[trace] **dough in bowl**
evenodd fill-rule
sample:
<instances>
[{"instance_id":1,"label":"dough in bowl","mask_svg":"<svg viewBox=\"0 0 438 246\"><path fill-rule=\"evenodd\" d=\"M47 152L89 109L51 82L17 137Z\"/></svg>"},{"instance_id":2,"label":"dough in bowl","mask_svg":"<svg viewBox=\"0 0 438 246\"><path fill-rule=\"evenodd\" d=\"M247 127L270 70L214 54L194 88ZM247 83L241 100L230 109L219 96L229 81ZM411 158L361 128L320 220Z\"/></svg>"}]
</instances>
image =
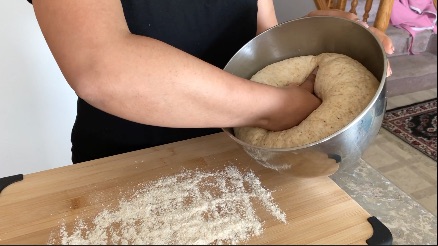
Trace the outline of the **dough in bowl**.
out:
<instances>
[{"instance_id":1,"label":"dough in bowl","mask_svg":"<svg viewBox=\"0 0 438 246\"><path fill-rule=\"evenodd\" d=\"M299 86L317 66L318 67L314 87L315 94L322 100L322 104L297 126L283 131L269 131L264 129L251 127L241 127L233 129L236 137L243 141L256 146L268 148L288 148L297 147L319 141L340 130L355 119L367 106L375 95L379 86L379 81L359 62L345 55L333 53L323 53L317 56L305 56L290 58L267 66L256 73L250 80L279 87L294 83Z\"/></svg>"}]
</instances>

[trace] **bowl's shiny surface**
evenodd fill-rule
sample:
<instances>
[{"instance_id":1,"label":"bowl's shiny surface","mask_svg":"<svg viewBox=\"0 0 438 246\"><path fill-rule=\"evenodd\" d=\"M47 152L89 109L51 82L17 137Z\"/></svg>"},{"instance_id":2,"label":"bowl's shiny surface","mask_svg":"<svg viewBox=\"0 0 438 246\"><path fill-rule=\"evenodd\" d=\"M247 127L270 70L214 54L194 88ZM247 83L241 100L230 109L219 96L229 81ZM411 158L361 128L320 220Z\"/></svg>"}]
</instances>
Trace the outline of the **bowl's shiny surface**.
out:
<instances>
[{"instance_id":1,"label":"bowl's shiny surface","mask_svg":"<svg viewBox=\"0 0 438 246\"><path fill-rule=\"evenodd\" d=\"M319 141L304 146L292 148L264 148L251 145L240 140L235 137L231 128L223 129L233 140L240 144L247 153L261 164L267 167L286 172L296 176L305 177L311 177L325 175L329 175L337 170L338 166L342 168L353 165L361 158L363 152L375 137L380 129L386 107L386 84L387 58L384 50L377 38L368 30L359 24L351 21L335 17L307 17L279 24L257 36L238 51L227 64L224 70L243 78L249 78L258 71L268 65L288 58L306 55L317 55L327 52L344 54L362 63L380 81L380 85L374 97L365 109L349 124L335 133ZM356 82L352 77L352 83Z\"/></svg>"}]
</instances>

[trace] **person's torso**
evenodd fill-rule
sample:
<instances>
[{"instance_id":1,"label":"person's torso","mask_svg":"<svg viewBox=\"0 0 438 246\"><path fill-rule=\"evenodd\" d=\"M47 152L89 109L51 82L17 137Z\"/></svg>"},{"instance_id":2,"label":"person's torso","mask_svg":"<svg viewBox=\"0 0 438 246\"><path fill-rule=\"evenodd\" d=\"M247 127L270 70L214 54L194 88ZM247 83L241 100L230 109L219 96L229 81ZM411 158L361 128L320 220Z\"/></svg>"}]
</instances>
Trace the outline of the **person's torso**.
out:
<instances>
[{"instance_id":1,"label":"person's torso","mask_svg":"<svg viewBox=\"0 0 438 246\"><path fill-rule=\"evenodd\" d=\"M225 66L227 61L247 42L255 36L256 31L257 9L257 0L149 0L122 0L122 3L127 23L131 32L135 34L152 37L167 43L177 48L187 52L205 61L222 68Z\"/></svg>"}]
</instances>

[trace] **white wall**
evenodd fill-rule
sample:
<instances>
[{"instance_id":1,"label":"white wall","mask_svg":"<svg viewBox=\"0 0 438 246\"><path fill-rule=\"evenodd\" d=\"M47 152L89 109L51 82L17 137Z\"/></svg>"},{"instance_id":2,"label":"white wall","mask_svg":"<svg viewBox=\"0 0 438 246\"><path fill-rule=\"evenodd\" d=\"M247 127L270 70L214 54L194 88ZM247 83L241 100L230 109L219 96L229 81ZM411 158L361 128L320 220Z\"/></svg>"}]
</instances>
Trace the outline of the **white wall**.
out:
<instances>
[{"instance_id":1,"label":"white wall","mask_svg":"<svg viewBox=\"0 0 438 246\"><path fill-rule=\"evenodd\" d=\"M0 177L8 176L21 173L26 174L66 165L71 164L71 148L70 135L76 112L76 95L66 82L50 52L38 26L32 7L26 0L10 0L8 1L0 1ZM274 0L278 17L280 22L301 17L315 8L313 2L309 0Z\"/></svg>"},{"instance_id":2,"label":"white wall","mask_svg":"<svg viewBox=\"0 0 438 246\"><path fill-rule=\"evenodd\" d=\"M26 174L70 164L71 160L71 152L70 133L74 121L76 109L76 96L63 77L48 48L37 23L32 6L25 0L0 1L0 177L22 173Z\"/></svg>"},{"instance_id":3,"label":"white wall","mask_svg":"<svg viewBox=\"0 0 438 246\"><path fill-rule=\"evenodd\" d=\"M278 20L280 24L281 23L286 21L295 19L300 18L304 16L310 12L316 9L316 7L313 0L274 0L274 3Z\"/></svg>"}]
</instances>

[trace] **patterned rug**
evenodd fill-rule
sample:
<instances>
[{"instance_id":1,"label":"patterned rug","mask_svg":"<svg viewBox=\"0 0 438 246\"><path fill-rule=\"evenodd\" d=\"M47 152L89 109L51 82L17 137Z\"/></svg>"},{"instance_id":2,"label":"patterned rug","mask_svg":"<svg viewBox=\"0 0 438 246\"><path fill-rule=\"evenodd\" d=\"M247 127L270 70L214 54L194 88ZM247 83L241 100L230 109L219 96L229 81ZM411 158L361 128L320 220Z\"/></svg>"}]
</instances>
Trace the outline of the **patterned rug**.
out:
<instances>
[{"instance_id":1,"label":"patterned rug","mask_svg":"<svg viewBox=\"0 0 438 246\"><path fill-rule=\"evenodd\" d=\"M393 109L386 111L382 126L384 128L424 154L436 161L437 159L437 98L425 101Z\"/></svg>"}]
</instances>

